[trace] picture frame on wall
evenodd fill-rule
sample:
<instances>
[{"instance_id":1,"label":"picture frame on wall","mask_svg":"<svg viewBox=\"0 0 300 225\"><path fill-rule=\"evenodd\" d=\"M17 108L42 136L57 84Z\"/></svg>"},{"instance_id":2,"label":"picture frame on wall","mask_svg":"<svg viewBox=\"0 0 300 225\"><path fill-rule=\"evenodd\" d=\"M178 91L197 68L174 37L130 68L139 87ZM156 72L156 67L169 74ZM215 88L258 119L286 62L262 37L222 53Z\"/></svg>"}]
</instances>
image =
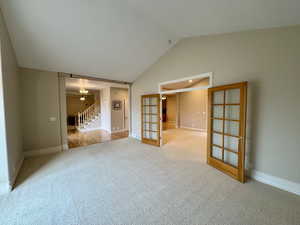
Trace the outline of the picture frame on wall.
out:
<instances>
[{"instance_id":1,"label":"picture frame on wall","mask_svg":"<svg viewBox=\"0 0 300 225\"><path fill-rule=\"evenodd\" d=\"M112 103L112 109L116 111L121 110L122 106L122 102L118 100L113 100Z\"/></svg>"}]
</instances>

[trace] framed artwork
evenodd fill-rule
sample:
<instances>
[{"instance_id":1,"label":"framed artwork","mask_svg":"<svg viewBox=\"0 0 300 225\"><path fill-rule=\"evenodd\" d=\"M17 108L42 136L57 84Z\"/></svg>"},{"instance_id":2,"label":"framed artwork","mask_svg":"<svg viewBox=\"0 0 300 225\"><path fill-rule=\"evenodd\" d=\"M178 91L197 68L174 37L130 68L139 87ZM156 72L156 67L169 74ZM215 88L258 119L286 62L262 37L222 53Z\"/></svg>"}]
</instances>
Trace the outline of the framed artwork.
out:
<instances>
[{"instance_id":1,"label":"framed artwork","mask_svg":"<svg viewBox=\"0 0 300 225\"><path fill-rule=\"evenodd\" d=\"M122 106L122 102L118 100L113 100L112 103L112 109L116 111L119 110L121 110Z\"/></svg>"}]
</instances>

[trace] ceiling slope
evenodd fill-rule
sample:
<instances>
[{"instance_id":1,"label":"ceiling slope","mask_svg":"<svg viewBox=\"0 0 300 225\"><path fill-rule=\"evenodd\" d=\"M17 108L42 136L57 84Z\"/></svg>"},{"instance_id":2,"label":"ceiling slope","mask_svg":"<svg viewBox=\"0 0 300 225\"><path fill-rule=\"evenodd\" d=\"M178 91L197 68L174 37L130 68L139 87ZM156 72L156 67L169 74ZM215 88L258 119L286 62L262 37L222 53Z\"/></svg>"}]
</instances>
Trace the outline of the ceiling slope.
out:
<instances>
[{"instance_id":1,"label":"ceiling slope","mask_svg":"<svg viewBox=\"0 0 300 225\"><path fill-rule=\"evenodd\" d=\"M153 0L149 1L133 0L125 0L132 7L169 31L180 37L185 37L223 33L266 28L280 27L300 24L300 0Z\"/></svg>"},{"instance_id":2,"label":"ceiling slope","mask_svg":"<svg viewBox=\"0 0 300 225\"><path fill-rule=\"evenodd\" d=\"M120 0L96 0L92 1L72 0L49 0L45 1L35 0L1 0L1 6L16 53L19 66L29 68L86 75L116 80L131 81L135 80L137 76L158 59L170 47L168 40L172 38L170 34L162 30L156 25L139 15Z\"/></svg>"},{"instance_id":3,"label":"ceiling slope","mask_svg":"<svg viewBox=\"0 0 300 225\"><path fill-rule=\"evenodd\" d=\"M186 37L276 27L300 24L300 0L154 0L148 1L140 0L27 0L0 0L2 9L16 53L19 65L23 67L93 76L114 80L133 81L171 47L167 40L176 40Z\"/></svg>"}]
</instances>

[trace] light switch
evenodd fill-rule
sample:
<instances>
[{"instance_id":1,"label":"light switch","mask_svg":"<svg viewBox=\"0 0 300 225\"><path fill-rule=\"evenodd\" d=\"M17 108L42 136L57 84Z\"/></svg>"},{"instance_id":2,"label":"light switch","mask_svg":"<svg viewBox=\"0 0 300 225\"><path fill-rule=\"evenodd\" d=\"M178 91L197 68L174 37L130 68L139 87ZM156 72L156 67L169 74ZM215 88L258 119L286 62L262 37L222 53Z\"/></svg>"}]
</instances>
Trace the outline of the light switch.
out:
<instances>
[{"instance_id":1,"label":"light switch","mask_svg":"<svg viewBox=\"0 0 300 225\"><path fill-rule=\"evenodd\" d=\"M51 122L55 122L56 121L56 117L50 117L49 120Z\"/></svg>"}]
</instances>

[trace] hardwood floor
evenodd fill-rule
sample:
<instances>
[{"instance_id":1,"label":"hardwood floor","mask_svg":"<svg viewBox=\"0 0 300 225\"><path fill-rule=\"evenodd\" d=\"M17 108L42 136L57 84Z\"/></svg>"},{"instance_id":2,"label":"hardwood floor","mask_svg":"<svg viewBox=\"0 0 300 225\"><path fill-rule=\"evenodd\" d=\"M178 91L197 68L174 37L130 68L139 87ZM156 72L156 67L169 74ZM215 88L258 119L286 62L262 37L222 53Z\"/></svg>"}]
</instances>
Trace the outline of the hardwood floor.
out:
<instances>
[{"instance_id":1,"label":"hardwood floor","mask_svg":"<svg viewBox=\"0 0 300 225\"><path fill-rule=\"evenodd\" d=\"M69 148L73 148L78 147L85 146L93 144L106 142L109 141L128 137L129 133L128 131L120 132L111 134L108 132L104 130L98 130L86 132L79 132L78 130L74 129L68 131L68 144Z\"/></svg>"}]
</instances>

